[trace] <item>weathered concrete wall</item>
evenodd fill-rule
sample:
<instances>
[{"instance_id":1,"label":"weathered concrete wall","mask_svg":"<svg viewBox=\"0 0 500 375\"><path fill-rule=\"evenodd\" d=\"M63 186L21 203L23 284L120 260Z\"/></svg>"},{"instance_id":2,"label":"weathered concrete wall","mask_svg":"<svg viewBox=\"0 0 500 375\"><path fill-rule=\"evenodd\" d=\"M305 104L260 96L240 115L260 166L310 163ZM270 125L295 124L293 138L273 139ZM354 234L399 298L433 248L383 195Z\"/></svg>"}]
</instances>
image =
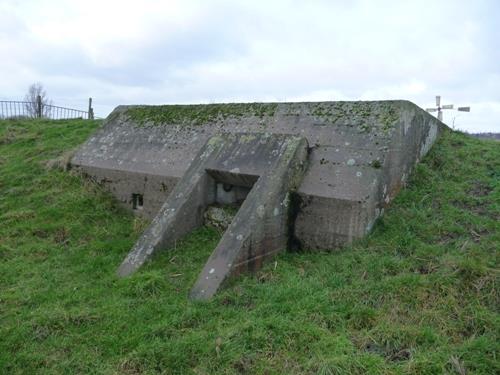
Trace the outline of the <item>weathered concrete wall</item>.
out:
<instances>
[{"instance_id":1,"label":"weathered concrete wall","mask_svg":"<svg viewBox=\"0 0 500 375\"><path fill-rule=\"evenodd\" d=\"M295 224L295 238L305 248L330 249L349 242L368 233L379 215L404 184L415 164L427 152L444 125L435 118L410 102L404 101L377 101L373 102L342 102L203 105L189 106L120 106L109 116L104 126L82 146L73 159L72 164L109 188L125 206L132 207L132 194L143 194L144 204L136 213L152 218L186 171L196 155L210 137L224 132L233 133L246 132L296 135L306 138L309 144L308 168L298 191L301 203Z\"/></svg>"},{"instance_id":2,"label":"weathered concrete wall","mask_svg":"<svg viewBox=\"0 0 500 375\"><path fill-rule=\"evenodd\" d=\"M157 251L171 247L177 239L202 224L206 207L217 199L216 188L218 183L233 184L237 186L251 187L250 192L202 271L191 293L191 297L197 299L209 299L227 278L247 269L254 270L260 267L264 258L286 249L289 236L290 220L290 194L298 188L306 168L308 145L304 138L286 135L274 135L269 133L253 134L226 134L211 137L197 155L160 210L148 229L144 232L118 270L119 276L126 276L135 271Z\"/></svg>"}]
</instances>

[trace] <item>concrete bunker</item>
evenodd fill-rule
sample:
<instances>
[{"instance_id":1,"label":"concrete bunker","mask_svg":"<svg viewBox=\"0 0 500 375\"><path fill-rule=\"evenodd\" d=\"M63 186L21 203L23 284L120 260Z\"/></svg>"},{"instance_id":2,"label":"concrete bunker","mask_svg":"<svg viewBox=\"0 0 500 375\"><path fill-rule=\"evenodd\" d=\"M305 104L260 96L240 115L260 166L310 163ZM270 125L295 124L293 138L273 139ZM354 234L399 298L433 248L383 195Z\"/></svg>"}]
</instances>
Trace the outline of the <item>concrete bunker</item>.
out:
<instances>
[{"instance_id":1,"label":"concrete bunker","mask_svg":"<svg viewBox=\"0 0 500 375\"><path fill-rule=\"evenodd\" d=\"M227 277L245 270L257 270L264 258L293 245L310 249L333 249L368 234L375 221L405 183L415 164L427 153L445 125L412 103L405 101L375 101L370 102L265 103L245 103L200 105L120 106L108 117L103 127L80 148L72 160L72 165L108 188L122 204L138 215L153 219L151 225L140 238L120 268L119 273L124 276L134 271L156 251L168 247L177 239L203 223L203 214L211 204L242 204L207 263L191 293L192 298L209 298ZM295 209L290 211L289 201L298 202Z\"/></svg>"}]
</instances>

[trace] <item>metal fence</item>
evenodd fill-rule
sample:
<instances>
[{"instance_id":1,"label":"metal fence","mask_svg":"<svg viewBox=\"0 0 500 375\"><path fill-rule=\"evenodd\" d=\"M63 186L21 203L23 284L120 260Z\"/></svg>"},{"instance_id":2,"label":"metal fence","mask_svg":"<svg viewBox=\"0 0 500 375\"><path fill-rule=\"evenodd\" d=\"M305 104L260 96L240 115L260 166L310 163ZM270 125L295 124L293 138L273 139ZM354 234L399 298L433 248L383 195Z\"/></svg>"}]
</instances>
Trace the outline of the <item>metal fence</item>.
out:
<instances>
[{"instance_id":1,"label":"metal fence","mask_svg":"<svg viewBox=\"0 0 500 375\"><path fill-rule=\"evenodd\" d=\"M81 110L57 106L43 103L40 96L39 96L35 102L19 101L0 101L0 119L33 119L37 118L54 119L94 119L94 112L92 106L92 98L89 98L89 104L88 111Z\"/></svg>"}]
</instances>

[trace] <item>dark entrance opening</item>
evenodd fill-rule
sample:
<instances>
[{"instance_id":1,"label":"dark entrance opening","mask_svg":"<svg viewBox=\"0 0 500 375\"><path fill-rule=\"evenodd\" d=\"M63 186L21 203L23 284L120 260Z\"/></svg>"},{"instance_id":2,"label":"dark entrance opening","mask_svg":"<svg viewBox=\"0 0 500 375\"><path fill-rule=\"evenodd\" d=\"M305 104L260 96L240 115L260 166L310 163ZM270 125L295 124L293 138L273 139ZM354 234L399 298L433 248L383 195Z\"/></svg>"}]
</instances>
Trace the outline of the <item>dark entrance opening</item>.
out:
<instances>
[{"instance_id":1,"label":"dark entrance opening","mask_svg":"<svg viewBox=\"0 0 500 375\"><path fill-rule=\"evenodd\" d=\"M217 170L207 170L207 173L212 177L214 185L213 195L211 199L211 203L207 206L204 215L204 224L216 228L222 234L229 226L258 178L258 176L241 175L241 174Z\"/></svg>"},{"instance_id":2,"label":"dark entrance opening","mask_svg":"<svg viewBox=\"0 0 500 375\"><path fill-rule=\"evenodd\" d=\"M143 196L142 194L134 193L132 195L132 201L133 209L136 210L142 210L143 208Z\"/></svg>"}]
</instances>

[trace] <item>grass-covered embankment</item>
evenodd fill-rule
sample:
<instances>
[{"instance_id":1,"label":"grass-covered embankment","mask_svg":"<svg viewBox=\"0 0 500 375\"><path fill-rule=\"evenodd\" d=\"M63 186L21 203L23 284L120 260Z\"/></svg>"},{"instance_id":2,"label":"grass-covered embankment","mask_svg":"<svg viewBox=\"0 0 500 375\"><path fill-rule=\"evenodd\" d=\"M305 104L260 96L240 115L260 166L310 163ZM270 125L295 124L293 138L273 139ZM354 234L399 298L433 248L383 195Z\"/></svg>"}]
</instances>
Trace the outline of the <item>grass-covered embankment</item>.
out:
<instances>
[{"instance_id":1,"label":"grass-covered embankment","mask_svg":"<svg viewBox=\"0 0 500 375\"><path fill-rule=\"evenodd\" d=\"M255 277L244 277L232 284L209 303L194 303L187 300L188 291L220 236L206 227L191 235L174 250L165 252L129 279L118 279L114 273L145 225L115 206L112 198L84 179L52 167L54 158L63 160L67 151L82 143L99 124L95 121L0 121L0 374L104 373L108 374L175 373L214 374L263 373L274 374L427 373L499 373L499 286L498 251L500 244L500 144L478 140L448 131L416 170L407 189L402 191L370 237L342 251L317 253L284 253Z\"/></svg>"}]
</instances>

